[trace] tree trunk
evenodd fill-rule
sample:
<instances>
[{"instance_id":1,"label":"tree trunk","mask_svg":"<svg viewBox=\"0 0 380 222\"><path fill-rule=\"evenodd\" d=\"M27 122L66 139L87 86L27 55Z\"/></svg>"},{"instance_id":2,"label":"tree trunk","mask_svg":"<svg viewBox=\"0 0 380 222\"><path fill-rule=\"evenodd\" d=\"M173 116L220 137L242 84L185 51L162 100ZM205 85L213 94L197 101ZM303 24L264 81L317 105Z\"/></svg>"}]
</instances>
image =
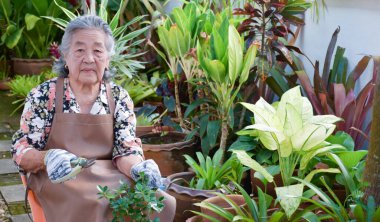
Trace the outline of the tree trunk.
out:
<instances>
[{"instance_id":1,"label":"tree trunk","mask_svg":"<svg viewBox=\"0 0 380 222\"><path fill-rule=\"evenodd\" d=\"M190 82L187 82L187 87L189 102L189 104L192 104L194 102L193 95L192 86ZM191 125L191 130L193 130L195 126L194 122L192 120Z\"/></svg>"},{"instance_id":2,"label":"tree trunk","mask_svg":"<svg viewBox=\"0 0 380 222\"><path fill-rule=\"evenodd\" d=\"M373 103L372 121L370 135L370 139L368 153L366 161L366 167L364 173L364 180L370 185L366 188L364 197L366 200L369 196L373 196L378 207L380 204L380 191L379 193L380 187L380 66L378 63L377 67L375 62L374 64L377 77L375 88L374 87L375 93Z\"/></svg>"},{"instance_id":3,"label":"tree trunk","mask_svg":"<svg viewBox=\"0 0 380 222\"><path fill-rule=\"evenodd\" d=\"M221 160L221 164L223 164L224 163L225 153L227 143L228 133L228 121L225 119L229 117L228 116L223 118L221 128L222 129L220 141L220 149L224 150L223 151L223 154Z\"/></svg>"},{"instance_id":4,"label":"tree trunk","mask_svg":"<svg viewBox=\"0 0 380 222\"><path fill-rule=\"evenodd\" d=\"M185 129L185 128L182 115L181 105L179 97L178 80L179 79L177 79L179 75L175 73L173 73L174 81L175 97L176 113L179 120L179 121L181 128Z\"/></svg>"}]
</instances>

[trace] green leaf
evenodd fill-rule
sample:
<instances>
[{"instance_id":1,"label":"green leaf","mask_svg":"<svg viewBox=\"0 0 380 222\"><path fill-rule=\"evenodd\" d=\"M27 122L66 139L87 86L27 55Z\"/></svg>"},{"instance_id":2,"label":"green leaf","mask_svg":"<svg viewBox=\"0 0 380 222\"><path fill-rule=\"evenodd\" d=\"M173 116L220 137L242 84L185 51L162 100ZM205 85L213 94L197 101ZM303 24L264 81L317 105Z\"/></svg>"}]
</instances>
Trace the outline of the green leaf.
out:
<instances>
[{"instance_id":1,"label":"green leaf","mask_svg":"<svg viewBox=\"0 0 380 222\"><path fill-rule=\"evenodd\" d=\"M305 124L303 128L298 131L298 132L291 136L291 141L293 145L293 148L298 151L303 150L301 151L306 151L316 146L324 141L333 131L335 127L333 124L333 127L328 130L323 126L321 125L309 124Z\"/></svg>"},{"instance_id":2,"label":"green leaf","mask_svg":"<svg viewBox=\"0 0 380 222\"><path fill-rule=\"evenodd\" d=\"M373 222L375 222L380 221L380 207L378 207L373 216L372 221Z\"/></svg>"},{"instance_id":3,"label":"green leaf","mask_svg":"<svg viewBox=\"0 0 380 222\"><path fill-rule=\"evenodd\" d=\"M250 157L245 151L239 150L233 150L233 153L235 153L240 162L244 165L249 167L254 170L261 173L267 181L272 182L273 182L273 176L269 174L270 173L257 162Z\"/></svg>"},{"instance_id":4,"label":"green leaf","mask_svg":"<svg viewBox=\"0 0 380 222\"><path fill-rule=\"evenodd\" d=\"M226 68L222 62L218 60L210 60L206 58L204 58L204 60L206 68L206 75L207 73L210 79L211 77L212 81L213 81L220 84L223 80L224 81L226 73Z\"/></svg>"},{"instance_id":5,"label":"green leaf","mask_svg":"<svg viewBox=\"0 0 380 222\"><path fill-rule=\"evenodd\" d=\"M243 63L243 54L242 47L240 41L240 36L239 34L233 25L229 25L228 36L228 73L231 84L234 84L238 76L241 72Z\"/></svg>"},{"instance_id":6,"label":"green leaf","mask_svg":"<svg viewBox=\"0 0 380 222\"><path fill-rule=\"evenodd\" d=\"M207 126L207 136L209 141L210 147L214 147L219 134L220 129L221 125L221 122L219 121L210 121Z\"/></svg>"},{"instance_id":7,"label":"green leaf","mask_svg":"<svg viewBox=\"0 0 380 222\"><path fill-rule=\"evenodd\" d=\"M173 96L168 97L167 95L165 98L164 96L164 104L168 109L168 111L173 112L175 111L175 100Z\"/></svg>"},{"instance_id":8,"label":"green leaf","mask_svg":"<svg viewBox=\"0 0 380 222\"><path fill-rule=\"evenodd\" d=\"M324 172L325 173L340 173L342 172L338 169L334 168L329 168L327 169L316 169L312 171L306 176L304 180L308 182L311 182L312 179L316 174Z\"/></svg>"},{"instance_id":9,"label":"green leaf","mask_svg":"<svg viewBox=\"0 0 380 222\"><path fill-rule=\"evenodd\" d=\"M269 166L265 168L268 173L273 176L274 176L280 173L280 169L279 165L272 165L270 166ZM268 182L265 178L262 173L258 172L255 172L254 175L254 177L259 179L265 186Z\"/></svg>"},{"instance_id":10,"label":"green leaf","mask_svg":"<svg viewBox=\"0 0 380 222\"><path fill-rule=\"evenodd\" d=\"M297 185L293 185L282 187L276 187L275 189L277 197L278 199L279 197L281 207L283 208L288 218L290 218L293 213L297 210L301 202L301 199L304 185L302 184L295 184Z\"/></svg>"},{"instance_id":11,"label":"green leaf","mask_svg":"<svg viewBox=\"0 0 380 222\"><path fill-rule=\"evenodd\" d=\"M47 15L48 5L49 7L49 2L46 0L33 0L31 1L39 16L40 15Z\"/></svg>"},{"instance_id":12,"label":"green leaf","mask_svg":"<svg viewBox=\"0 0 380 222\"><path fill-rule=\"evenodd\" d=\"M248 49L244 57L244 61L241 74L240 75L239 83L244 83L248 78L250 72L249 72L251 68L254 63L256 56L257 50L257 46L253 44L248 48Z\"/></svg>"},{"instance_id":13,"label":"green leaf","mask_svg":"<svg viewBox=\"0 0 380 222\"><path fill-rule=\"evenodd\" d=\"M5 40L6 45L9 49L13 49L18 43L22 35L22 34L24 27L23 27L20 29L16 28L16 26L12 25L11 25L7 27L6 34L8 35Z\"/></svg>"},{"instance_id":14,"label":"green leaf","mask_svg":"<svg viewBox=\"0 0 380 222\"><path fill-rule=\"evenodd\" d=\"M189 105L186 109L184 116L184 118L187 118L191 112L197 108L199 106L204 103L206 103L209 101L206 99L199 99L195 101Z\"/></svg>"},{"instance_id":15,"label":"green leaf","mask_svg":"<svg viewBox=\"0 0 380 222\"><path fill-rule=\"evenodd\" d=\"M302 217L304 219L309 222L320 222L320 220L316 214L312 212L307 212L303 214Z\"/></svg>"},{"instance_id":16,"label":"green leaf","mask_svg":"<svg viewBox=\"0 0 380 222\"><path fill-rule=\"evenodd\" d=\"M40 20L40 18L32 14L27 13L25 16L25 20L26 26L28 31L33 29L38 21Z\"/></svg>"},{"instance_id":17,"label":"green leaf","mask_svg":"<svg viewBox=\"0 0 380 222\"><path fill-rule=\"evenodd\" d=\"M325 140L333 144L339 144L347 148L348 151L354 151L355 145L353 138L347 133L343 131L339 131L334 134L335 135L331 135Z\"/></svg>"},{"instance_id":18,"label":"green leaf","mask_svg":"<svg viewBox=\"0 0 380 222\"><path fill-rule=\"evenodd\" d=\"M350 169L358 165L359 162L367 155L368 151L366 150L359 150L357 151L344 151L337 153L337 154L347 169Z\"/></svg>"},{"instance_id":19,"label":"green leaf","mask_svg":"<svg viewBox=\"0 0 380 222\"><path fill-rule=\"evenodd\" d=\"M359 204L357 204L354 209L353 212L355 219L359 222L365 222L365 218L363 209L361 205Z\"/></svg>"},{"instance_id":20,"label":"green leaf","mask_svg":"<svg viewBox=\"0 0 380 222\"><path fill-rule=\"evenodd\" d=\"M326 153L333 149L343 149L344 151L344 147L340 145L334 144L332 145L327 145L323 147L319 147L315 149L313 149L308 152L304 153L304 155L302 155L300 162L300 170L304 170L307 166L311 160L313 158L318 155Z\"/></svg>"}]
</instances>

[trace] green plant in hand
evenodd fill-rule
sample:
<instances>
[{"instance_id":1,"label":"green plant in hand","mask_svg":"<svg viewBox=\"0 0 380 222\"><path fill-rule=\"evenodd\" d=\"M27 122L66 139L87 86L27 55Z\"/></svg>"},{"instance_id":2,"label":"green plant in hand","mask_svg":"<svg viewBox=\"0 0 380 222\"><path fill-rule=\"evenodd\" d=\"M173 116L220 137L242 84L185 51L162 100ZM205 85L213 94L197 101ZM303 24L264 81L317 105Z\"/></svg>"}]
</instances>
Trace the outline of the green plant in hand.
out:
<instances>
[{"instance_id":1,"label":"green plant in hand","mask_svg":"<svg viewBox=\"0 0 380 222\"><path fill-rule=\"evenodd\" d=\"M112 191L106 186L103 187L99 185L97 188L100 192L98 194L100 198L104 198L108 200L112 209L113 217L112 222L125 221L126 217L131 219L131 221L142 222L158 222L160 218L156 218L152 221L150 217L153 212L161 212L164 206L163 199L164 201L164 197L156 197L156 190L158 189L153 189L147 186L147 179L144 175L144 173L140 173L140 179L136 182L135 186L131 186L126 183L120 181L120 185L118 189Z\"/></svg>"}]
</instances>

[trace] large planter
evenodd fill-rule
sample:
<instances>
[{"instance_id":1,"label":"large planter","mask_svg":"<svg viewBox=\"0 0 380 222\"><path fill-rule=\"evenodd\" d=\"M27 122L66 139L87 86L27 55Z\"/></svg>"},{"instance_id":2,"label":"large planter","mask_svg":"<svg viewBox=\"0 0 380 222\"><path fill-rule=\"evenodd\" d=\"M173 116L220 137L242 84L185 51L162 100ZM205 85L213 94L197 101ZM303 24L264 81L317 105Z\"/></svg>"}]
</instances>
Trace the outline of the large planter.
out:
<instances>
[{"instance_id":1,"label":"large planter","mask_svg":"<svg viewBox=\"0 0 380 222\"><path fill-rule=\"evenodd\" d=\"M0 90L9 90L10 88L8 85L9 81L7 80L0 80Z\"/></svg>"},{"instance_id":2,"label":"large planter","mask_svg":"<svg viewBox=\"0 0 380 222\"><path fill-rule=\"evenodd\" d=\"M273 177L274 183L269 183L269 182L265 185L261 180L255 177L254 176L254 175L256 171L254 170L250 170L250 175L252 191L255 197L256 195L257 197L258 191L257 187L259 187L262 191L271 196L275 198L276 198L275 185L275 184L279 187L283 186L283 184L281 174L278 174Z\"/></svg>"},{"instance_id":3,"label":"large planter","mask_svg":"<svg viewBox=\"0 0 380 222\"><path fill-rule=\"evenodd\" d=\"M236 215L236 211L234 209L230 204L220 197L219 196L215 196L215 197L208 198L203 201L204 202L210 203L218 206L224 209L234 215ZM242 208L246 207L247 203L246 203L244 198L243 195L230 194L225 196L229 198L229 199L241 208ZM225 218L204 207L201 207L201 211L203 214L211 216L211 217L216 219L220 222L229 222ZM205 218L203 218L203 222L211 222L211 221Z\"/></svg>"},{"instance_id":4,"label":"large planter","mask_svg":"<svg viewBox=\"0 0 380 222\"><path fill-rule=\"evenodd\" d=\"M195 172L183 172L181 173L176 173L171 175L167 177L166 181L168 188L167 193L171 195L176 198L177 203L175 216L174 221L183 221L195 215L190 210L196 211L200 211L199 207L194 205L194 203L199 203L204 200L211 197L216 196L211 192L215 192L218 190L198 190L191 188L187 187L187 183L195 176Z\"/></svg>"},{"instance_id":5,"label":"large planter","mask_svg":"<svg viewBox=\"0 0 380 222\"><path fill-rule=\"evenodd\" d=\"M35 74L39 74L43 71L47 69L51 69L53 63L53 59L31 59L17 58L13 58L11 59L12 63L12 73L15 74L21 74L28 75Z\"/></svg>"},{"instance_id":6,"label":"large planter","mask_svg":"<svg viewBox=\"0 0 380 222\"><path fill-rule=\"evenodd\" d=\"M196 153L199 149L197 141L195 137L190 140L184 141L187 134L176 132L165 132L164 136L160 133L150 133L140 136L140 138L142 141L142 146L144 153L145 159L153 159L157 163L160 168L161 174L165 177L175 173L187 171L188 167L183 156L185 154L186 154L194 158Z\"/></svg>"},{"instance_id":7,"label":"large planter","mask_svg":"<svg viewBox=\"0 0 380 222\"><path fill-rule=\"evenodd\" d=\"M136 136L139 137L140 137L146 134L156 132L165 132L172 131L175 130L171 127L167 126L162 126L158 127L154 126L136 126Z\"/></svg>"}]
</instances>

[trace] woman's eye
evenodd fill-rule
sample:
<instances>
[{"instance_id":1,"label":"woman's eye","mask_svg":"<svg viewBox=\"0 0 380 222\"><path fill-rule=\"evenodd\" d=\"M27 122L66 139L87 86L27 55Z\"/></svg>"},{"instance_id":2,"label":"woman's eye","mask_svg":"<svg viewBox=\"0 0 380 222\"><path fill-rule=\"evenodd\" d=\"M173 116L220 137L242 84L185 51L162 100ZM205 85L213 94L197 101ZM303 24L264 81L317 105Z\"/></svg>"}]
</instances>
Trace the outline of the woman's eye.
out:
<instances>
[{"instance_id":1,"label":"woman's eye","mask_svg":"<svg viewBox=\"0 0 380 222\"><path fill-rule=\"evenodd\" d=\"M102 50L95 50L95 52L99 54L100 53L102 53Z\"/></svg>"},{"instance_id":2,"label":"woman's eye","mask_svg":"<svg viewBox=\"0 0 380 222\"><path fill-rule=\"evenodd\" d=\"M76 52L83 52L85 50L81 49L77 49Z\"/></svg>"}]
</instances>

